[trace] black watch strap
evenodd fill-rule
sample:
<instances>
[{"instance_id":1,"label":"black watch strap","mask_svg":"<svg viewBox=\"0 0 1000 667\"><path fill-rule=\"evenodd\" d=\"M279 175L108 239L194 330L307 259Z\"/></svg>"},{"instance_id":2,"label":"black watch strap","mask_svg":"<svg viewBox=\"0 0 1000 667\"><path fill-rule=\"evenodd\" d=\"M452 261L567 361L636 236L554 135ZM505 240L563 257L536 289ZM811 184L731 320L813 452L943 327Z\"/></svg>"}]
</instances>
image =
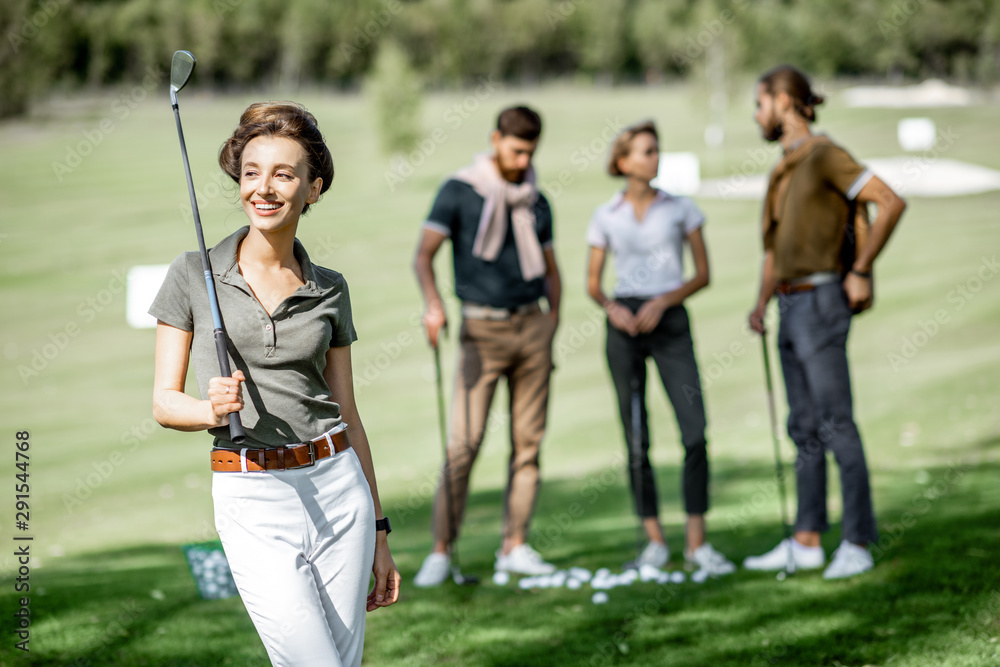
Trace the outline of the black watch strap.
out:
<instances>
[{"instance_id":1,"label":"black watch strap","mask_svg":"<svg viewBox=\"0 0 1000 667\"><path fill-rule=\"evenodd\" d=\"M391 531L391 526L388 517L383 517L385 518L375 520L376 531L380 531L384 530L388 536Z\"/></svg>"}]
</instances>

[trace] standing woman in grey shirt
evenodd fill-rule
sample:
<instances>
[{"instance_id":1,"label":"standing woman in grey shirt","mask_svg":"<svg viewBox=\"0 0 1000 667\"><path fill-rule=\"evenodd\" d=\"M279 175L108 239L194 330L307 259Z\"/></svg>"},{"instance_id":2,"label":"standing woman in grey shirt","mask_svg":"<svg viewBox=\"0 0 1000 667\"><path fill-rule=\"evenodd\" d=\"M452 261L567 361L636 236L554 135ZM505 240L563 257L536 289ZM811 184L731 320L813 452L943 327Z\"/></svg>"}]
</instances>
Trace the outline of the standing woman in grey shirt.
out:
<instances>
[{"instance_id":1,"label":"standing woman in grey shirt","mask_svg":"<svg viewBox=\"0 0 1000 667\"><path fill-rule=\"evenodd\" d=\"M589 247L588 293L607 313L607 359L617 397L628 452L630 476L635 505L648 541L634 565L664 566L671 558L658 517L658 501L653 473L648 454L650 442L645 401L646 359L652 357L676 415L685 455L682 477L682 492L687 519L685 559L711 576L731 573L736 567L706 541L704 515L708 508L708 486L709 468L705 435L706 423L698 370L684 300L709 284L708 258L701 230L705 218L689 198L675 197L651 185L659 166L658 134L652 121L626 128L613 142L608 170L611 175L626 177L627 187L594 212L586 235ZM612 299L602 290L602 275L608 250L614 255L617 281ZM690 246L697 273L685 282L683 272L683 245Z\"/></svg>"},{"instance_id":2,"label":"standing woman in grey shirt","mask_svg":"<svg viewBox=\"0 0 1000 667\"><path fill-rule=\"evenodd\" d=\"M219 165L239 186L240 202L250 224L220 242L210 253L233 369L232 377L219 377L208 298L198 252L184 253L174 261L150 311L157 319L153 412L160 425L183 431L208 430L214 439L211 461L216 524L240 594L274 665L360 665L362 655L366 612L396 602L401 581L387 545L388 521L382 516L369 445L354 398L350 344L356 339L347 286L342 274L313 264L295 236L300 217L331 186L334 162L312 115L299 105L262 103L249 106L220 152ZM248 436L242 447L229 441L228 414L239 411ZM189 360L193 363L201 399L184 393Z\"/></svg>"}]
</instances>

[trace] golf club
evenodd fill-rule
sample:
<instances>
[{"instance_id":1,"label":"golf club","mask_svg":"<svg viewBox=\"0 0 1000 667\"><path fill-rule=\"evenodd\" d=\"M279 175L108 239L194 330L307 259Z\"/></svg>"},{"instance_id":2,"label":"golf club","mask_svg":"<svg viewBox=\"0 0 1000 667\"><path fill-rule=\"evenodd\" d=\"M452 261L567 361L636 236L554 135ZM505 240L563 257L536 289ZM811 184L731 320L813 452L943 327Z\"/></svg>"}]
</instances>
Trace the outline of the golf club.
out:
<instances>
[{"instance_id":1,"label":"golf club","mask_svg":"<svg viewBox=\"0 0 1000 667\"><path fill-rule=\"evenodd\" d=\"M784 539L787 545L787 562L785 571L777 576L782 579L784 574L792 574L796 571L791 541L792 537L787 515L785 482L777 429L776 410L772 383L766 331L761 332L764 370L766 383L771 430L775 456L776 476L778 482L782 524Z\"/></svg>"},{"instance_id":2,"label":"golf club","mask_svg":"<svg viewBox=\"0 0 1000 667\"><path fill-rule=\"evenodd\" d=\"M641 500L643 496L642 465L642 451L641 404L642 400L639 374L644 362L637 350L633 348L632 363L631 393L630 397L631 425L630 451L632 460L630 466L635 496ZM636 535L637 553L641 554L643 548L644 534L643 517L639 515ZM631 561L625 565L625 569L638 569L637 560Z\"/></svg>"},{"instance_id":3,"label":"golf club","mask_svg":"<svg viewBox=\"0 0 1000 667\"><path fill-rule=\"evenodd\" d=\"M439 348L440 338L437 345L433 345L435 363L439 424L444 460L443 482L445 499L445 508L448 524L448 533L451 540L450 548L452 579L456 585L474 585L479 583L479 579L474 576L466 576L462 574L459 565L457 543L457 537L454 530L454 519L452 511L452 500L450 478L451 469L449 460L442 374Z\"/></svg>"},{"instance_id":4,"label":"golf club","mask_svg":"<svg viewBox=\"0 0 1000 667\"><path fill-rule=\"evenodd\" d=\"M171 65L170 86L170 98L176 124L199 246L214 326L214 338L222 377L231 377L227 347L227 339L224 330L209 258L206 248L200 218L179 112L177 93L185 86L194 70L196 59L189 51L179 50L173 54ZM229 427L232 443L239 445L245 441L246 435L238 413L229 413Z\"/></svg>"}]
</instances>

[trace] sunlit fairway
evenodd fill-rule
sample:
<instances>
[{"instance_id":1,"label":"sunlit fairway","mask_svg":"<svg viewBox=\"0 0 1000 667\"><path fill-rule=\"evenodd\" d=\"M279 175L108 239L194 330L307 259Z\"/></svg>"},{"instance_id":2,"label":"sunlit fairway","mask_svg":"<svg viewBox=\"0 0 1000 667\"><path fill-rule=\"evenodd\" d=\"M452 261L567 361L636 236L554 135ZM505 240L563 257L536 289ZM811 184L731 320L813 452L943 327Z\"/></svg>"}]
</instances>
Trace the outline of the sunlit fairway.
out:
<instances>
[{"instance_id":1,"label":"sunlit fairway","mask_svg":"<svg viewBox=\"0 0 1000 667\"><path fill-rule=\"evenodd\" d=\"M316 114L333 150L337 173L333 187L302 221L299 236L316 262L342 271L349 281L359 339L352 350L357 396L374 453L383 505L395 528L389 541L405 582L399 605L369 615L365 663L375 665L890 665L987 665L1000 661L1000 274L1000 192L958 198L912 198L900 228L876 266L876 307L856 320L850 341L856 414L866 445L882 539L874 572L849 581L825 583L818 573L799 573L784 581L744 571L699 585L641 583L611 590L605 605L590 604L591 588L526 590L490 583L509 450L503 393L473 475L471 503L460 544L463 569L484 579L481 586L417 590L407 585L430 547L429 505L441 456L432 357L419 326L422 304L409 266L419 229L439 182L486 145L497 110L524 101L540 109L546 124L536 161L540 182L552 199L565 295L533 540L558 567L619 568L634 555L636 530L622 461L624 449L603 354L603 318L584 293L585 229L592 211L620 185L604 174L607 141L621 125L651 117L659 123L662 149L697 152L704 177L729 177L766 150L755 171L765 172L777 157L752 126L750 85L733 86L724 147L705 149L708 91L694 84L651 88L594 89L555 84L533 89L438 92L424 100L424 143L399 166L379 152L371 105L361 96L314 91L295 96ZM31 119L0 124L0 170L4 207L0 231L3 397L0 419L8 461L2 557L0 664L67 665L260 665L266 656L240 600L202 601L188 572L180 545L213 539L207 436L162 430L150 417L154 331L130 329L125 322L124 274L130 266L167 263L196 244L165 81L152 93L64 99L39 108ZM707 219L712 286L688 302L708 408L713 507L708 517L711 542L735 561L773 547L781 535L759 341L743 325L757 288L759 201L698 199ZM906 115L928 116L957 137L945 151L911 154L914 170L941 157L1000 169L996 107L906 110L847 109L833 93L819 125L860 159L899 156L895 124ZM245 220L214 159L251 96L218 97L185 90L181 110L207 241L214 244ZM677 568L681 567L680 447L671 409L659 387L649 397L662 514ZM32 536L30 656L14 649L13 614L19 606L11 532ZM30 529L14 531L14 435L30 430ZM451 298L452 336L445 343L445 377L451 377L458 318ZM831 464L831 512L840 519L836 467ZM823 538L828 554L839 541L839 523ZM437 265L440 277L451 275L446 256Z\"/></svg>"}]
</instances>

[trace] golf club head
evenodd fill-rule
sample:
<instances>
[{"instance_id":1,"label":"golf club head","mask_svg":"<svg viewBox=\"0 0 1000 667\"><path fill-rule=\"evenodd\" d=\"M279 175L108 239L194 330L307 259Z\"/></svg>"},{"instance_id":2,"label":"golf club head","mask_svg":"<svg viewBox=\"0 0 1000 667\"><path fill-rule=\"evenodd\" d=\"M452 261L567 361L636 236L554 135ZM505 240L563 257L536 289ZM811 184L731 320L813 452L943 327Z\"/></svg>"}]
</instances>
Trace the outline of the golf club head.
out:
<instances>
[{"instance_id":1,"label":"golf club head","mask_svg":"<svg viewBox=\"0 0 1000 667\"><path fill-rule=\"evenodd\" d=\"M479 578L473 575L463 575L458 567L456 566L452 568L452 577L455 584L460 586L473 585L477 585L480 583Z\"/></svg>"},{"instance_id":2,"label":"golf club head","mask_svg":"<svg viewBox=\"0 0 1000 667\"><path fill-rule=\"evenodd\" d=\"M188 82L193 72L196 63L196 59L191 52L184 50L178 50L173 55L171 64L170 83L172 93L179 92Z\"/></svg>"}]
</instances>

